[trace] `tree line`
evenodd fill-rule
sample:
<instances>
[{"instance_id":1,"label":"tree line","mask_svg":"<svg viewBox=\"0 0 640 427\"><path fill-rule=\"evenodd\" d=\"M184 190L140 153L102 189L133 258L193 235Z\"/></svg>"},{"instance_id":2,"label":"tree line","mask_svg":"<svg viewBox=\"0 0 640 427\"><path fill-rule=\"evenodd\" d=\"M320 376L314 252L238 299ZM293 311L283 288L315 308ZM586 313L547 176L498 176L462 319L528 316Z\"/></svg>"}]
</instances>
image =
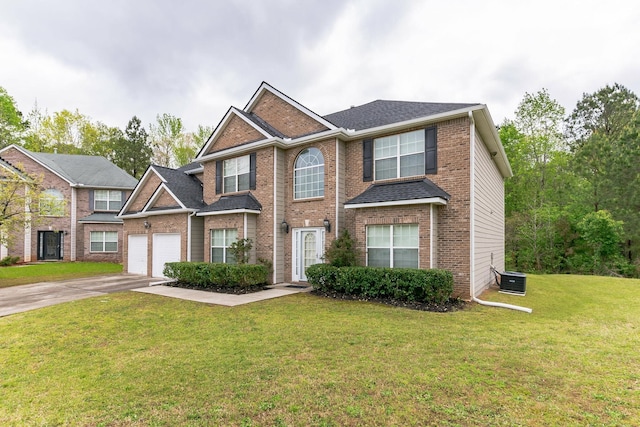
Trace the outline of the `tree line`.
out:
<instances>
[{"instance_id":1,"label":"tree line","mask_svg":"<svg viewBox=\"0 0 640 427\"><path fill-rule=\"evenodd\" d=\"M99 121L95 121L78 111L64 110L50 114L39 109L37 105L26 115L19 111L14 100L4 88L0 87L0 149L11 144L17 144L35 152L54 152L62 154L82 154L103 156L133 176L139 179L151 163L167 167L179 167L190 163L213 130L210 126L198 125L196 132L187 132L181 119L168 113L158 114L154 123L149 124L148 131L136 115L131 118L124 129L107 125Z\"/></svg>"},{"instance_id":2,"label":"tree line","mask_svg":"<svg viewBox=\"0 0 640 427\"><path fill-rule=\"evenodd\" d=\"M617 83L583 95L569 115L545 88L534 94L526 93L518 106L513 120L505 120L499 127L499 133L514 174L505 183L506 249L508 269L530 272L599 274L637 277L639 273L640 247L640 125L639 98L631 91Z\"/></svg>"}]
</instances>

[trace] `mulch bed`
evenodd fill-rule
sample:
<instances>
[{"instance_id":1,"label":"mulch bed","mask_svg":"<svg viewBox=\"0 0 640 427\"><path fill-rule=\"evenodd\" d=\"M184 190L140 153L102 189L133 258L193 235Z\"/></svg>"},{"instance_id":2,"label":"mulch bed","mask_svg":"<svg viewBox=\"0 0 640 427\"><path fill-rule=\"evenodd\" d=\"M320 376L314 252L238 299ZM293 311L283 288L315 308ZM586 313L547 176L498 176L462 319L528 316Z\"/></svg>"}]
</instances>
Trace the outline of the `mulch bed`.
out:
<instances>
[{"instance_id":1,"label":"mulch bed","mask_svg":"<svg viewBox=\"0 0 640 427\"><path fill-rule=\"evenodd\" d=\"M365 301L384 304L409 309L423 311L438 312L442 313L459 311L465 308L466 302L458 298L454 298L442 304L432 303L425 303L406 301L401 301L392 299L366 298L361 296L332 292L325 292L314 290L309 293L319 296L340 300ZM252 293L268 289L265 285L258 285L250 287L210 287L204 288L185 283L177 282L166 285L181 288L228 294L234 294L239 295Z\"/></svg>"},{"instance_id":2,"label":"mulch bed","mask_svg":"<svg viewBox=\"0 0 640 427\"><path fill-rule=\"evenodd\" d=\"M392 299L366 298L361 296L332 292L323 292L314 290L310 293L317 295L333 299L359 301L365 301L379 303L404 308L415 310L445 313L446 312L453 312L465 309L466 303L463 299L453 298L446 302L441 304L433 303L425 303L406 301L401 301Z\"/></svg>"},{"instance_id":3,"label":"mulch bed","mask_svg":"<svg viewBox=\"0 0 640 427\"><path fill-rule=\"evenodd\" d=\"M187 289L197 290L210 292L230 294L234 294L239 295L252 293L268 289L265 285L257 285L249 287L199 287L187 283L175 282L170 284L167 284L167 286L177 287Z\"/></svg>"}]
</instances>

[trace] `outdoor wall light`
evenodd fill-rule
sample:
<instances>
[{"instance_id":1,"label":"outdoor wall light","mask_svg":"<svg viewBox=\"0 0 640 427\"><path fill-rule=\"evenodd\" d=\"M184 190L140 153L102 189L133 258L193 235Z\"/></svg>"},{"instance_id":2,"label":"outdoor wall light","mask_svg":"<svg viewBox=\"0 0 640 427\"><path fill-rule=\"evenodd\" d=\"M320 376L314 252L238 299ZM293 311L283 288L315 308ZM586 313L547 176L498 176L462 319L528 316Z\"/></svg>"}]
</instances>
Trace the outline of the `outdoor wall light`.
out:
<instances>
[{"instance_id":1,"label":"outdoor wall light","mask_svg":"<svg viewBox=\"0 0 640 427\"><path fill-rule=\"evenodd\" d=\"M145 229L148 229L152 226L151 225L146 219L143 224Z\"/></svg>"},{"instance_id":2,"label":"outdoor wall light","mask_svg":"<svg viewBox=\"0 0 640 427\"><path fill-rule=\"evenodd\" d=\"M326 231L329 232L331 231L331 224L328 218L326 218L323 220L323 224Z\"/></svg>"},{"instance_id":3,"label":"outdoor wall light","mask_svg":"<svg viewBox=\"0 0 640 427\"><path fill-rule=\"evenodd\" d=\"M282 223L280 224L281 230L284 233L288 234L289 232L289 224L283 219Z\"/></svg>"}]
</instances>

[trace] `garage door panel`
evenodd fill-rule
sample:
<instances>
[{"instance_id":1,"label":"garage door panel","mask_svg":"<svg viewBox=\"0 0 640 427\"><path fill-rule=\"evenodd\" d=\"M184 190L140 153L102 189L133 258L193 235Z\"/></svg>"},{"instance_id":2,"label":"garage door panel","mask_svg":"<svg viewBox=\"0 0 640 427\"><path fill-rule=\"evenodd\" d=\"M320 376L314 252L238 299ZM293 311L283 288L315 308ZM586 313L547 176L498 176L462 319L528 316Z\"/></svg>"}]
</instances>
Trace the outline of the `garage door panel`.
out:
<instances>
[{"instance_id":1,"label":"garage door panel","mask_svg":"<svg viewBox=\"0 0 640 427\"><path fill-rule=\"evenodd\" d=\"M153 235L153 252L152 273L153 277L163 277L164 264L168 262L175 262L180 261L181 255L181 235L178 233L158 233Z\"/></svg>"},{"instance_id":2,"label":"garage door panel","mask_svg":"<svg viewBox=\"0 0 640 427\"><path fill-rule=\"evenodd\" d=\"M128 235L128 251L127 255L128 265L128 273L135 274L147 275L147 263L148 259L147 254L147 235Z\"/></svg>"}]
</instances>

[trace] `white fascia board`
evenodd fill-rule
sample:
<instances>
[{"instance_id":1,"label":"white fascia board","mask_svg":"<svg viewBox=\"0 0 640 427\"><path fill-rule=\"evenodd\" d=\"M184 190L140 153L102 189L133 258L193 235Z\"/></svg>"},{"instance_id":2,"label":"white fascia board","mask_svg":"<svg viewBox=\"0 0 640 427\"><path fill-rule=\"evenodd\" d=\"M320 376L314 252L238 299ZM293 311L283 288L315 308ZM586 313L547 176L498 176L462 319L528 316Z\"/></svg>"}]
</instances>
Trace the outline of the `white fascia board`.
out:
<instances>
[{"instance_id":1,"label":"white fascia board","mask_svg":"<svg viewBox=\"0 0 640 427\"><path fill-rule=\"evenodd\" d=\"M204 168L200 163L199 167L192 169L182 171L187 175L193 175L204 172Z\"/></svg>"},{"instance_id":2,"label":"white fascia board","mask_svg":"<svg viewBox=\"0 0 640 427\"><path fill-rule=\"evenodd\" d=\"M504 178L513 177L513 172L501 141L496 127L486 105L483 105L484 108L475 110L473 112L473 117L476 122L476 128L479 132L485 145L486 145L490 153L496 153L493 159Z\"/></svg>"},{"instance_id":3,"label":"white fascia board","mask_svg":"<svg viewBox=\"0 0 640 427\"><path fill-rule=\"evenodd\" d=\"M126 212L130 204L132 204L139 194L139 193L144 186L148 180L151 173L155 174L164 182L162 178L153 167L154 166L149 166L141 178L131 194L117 216L120 217L122 213Z\"/></svg>"},{"instance_id":4,"label":"white fascia board","mask_svg":"<svg viewBox=\"0 0 640 427\"><path fill-rule=\"evenodd\" d=\"M196 216L204 216L223 215L240 213L244 213L259 214L262 212L258 210L244 209L235 209L233 210L216 211L210 212L200 212L196 213Z\"/></svg>"},{"instance_id":5,"label":"white fascia board","mask_svg":"<svg viewBox=\"0 0 640 427\"><path fill-rule=\"evenodd\" d=\"M369 208L378 207L382 207L406 205L434 204L441 205L447 205L447 200L439 197L434 197L432 198L416 199L396 201L382 202L367 203L353 204L345 204L343 208L347 209Z\"/></svg>"},{"instance_id":6,"label":"white fascia board","mask_svg":"<svg viewBox=\"0 0 640 427\"><path fill-rule=\"evenodd\" d=\"M187 209L185 205L175 196L163 182L155 191L153 195L152 195L147 203L143 208L143 212L148 210L157 200L160 196L163 190L170 194L173 199L177 202L182 209Z\"/></svg>"},{"instance_id":7,"label":"white fascia board","mask_svg":"<svg viewBox=\"0 0 640 427\"><path fill-rule=\"evenodd\" d=\"M255 105L257 101L264 92L267 91L278 97L283 101L293 106L306 115L330 129L336 129L336 126L319 115L296 101L267 83L263 82L243 110L249 112Z\"/></svg>"},{"instance_id":8,"label":"white fascia board","mask_svg":"<svg viewBox=\"0 0 640 427\"><path fill-rule=\"evenodd\" d=\"M128 219L141 218L145 218L153 216L178 214L187 213L191 214L197 211L193 209L165 209L167 210L149 211L143 211L133 214L118 215L117 217L124 220Z\"/></svg>"},{"instance_id":9,"label":"white fascia board","mask_svg":"<svg viewBox=\"0 0 640 427\"><path fill-rule=\"evenodd\" d=\"M266 140L272 138L272 135L268 134L265 130L258 126L253 122L245 117L238 109L234 107L230 107L218 126L207 141L194 160L198 160L208 157L201 155L208 151L213 143L218 137L225 128L228 123L233 117L237 117L241 119L246 123L265 137Z\"/></svg>"}]
</instances>

